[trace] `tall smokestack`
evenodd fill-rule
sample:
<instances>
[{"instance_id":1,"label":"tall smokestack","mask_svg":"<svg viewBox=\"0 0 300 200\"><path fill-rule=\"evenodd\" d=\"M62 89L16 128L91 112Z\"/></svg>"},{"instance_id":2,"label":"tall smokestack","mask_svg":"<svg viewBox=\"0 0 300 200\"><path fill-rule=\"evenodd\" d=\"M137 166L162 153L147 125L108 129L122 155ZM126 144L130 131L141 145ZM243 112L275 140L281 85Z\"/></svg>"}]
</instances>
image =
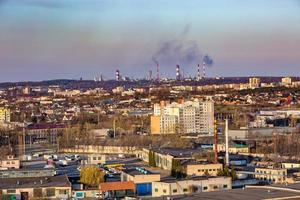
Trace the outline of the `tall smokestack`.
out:
<instances>
[{"instance_id":1,"label":"tall smokestack","mask_svg":"<svg viewBox=\"0 0 300 200\"><path fill-rule=\"evenodd\" d=\"M203 62L203 70L202 68L203 72L203 79L207 78L206 77L206 71L205 73L206 68L206 64L207 63Z\"/></svg>"},{"instance_id":2,"label":"tall smokestack","mask_svg":"<svg viewBox=\"0 0 300 200\"><path fill-rule=\"evenodd\" d=\"M198 64L197 71L197 81L200 81L201 79L200 65L201 64Z\"/></svg>"},{"instance_id":3,"label":"tall smokestack","mask_svg":"<svg viewBox=\"0 0 300 200\"><path fill-rule=\"evenodd\" d=\"M149 76L148 77L151 82L152 79L152 70L149 70Z\"/></svg>"},{"instance_id":4,"label":"tall smokestack","mask_svg":"<svg viewBox=\"0 0 300 200\"><path fill-rule=\"evenodd\" d=\"M157 69L157 80L159 83L160 79L160 75L159 64L157 61L156 65Z\"/></svg>"},{"instance_id":5,"label":"tall smokestack","mask_svg":"<svg viewBox=\"0 0 300 200\"><path fill-rule=\"evenodd\" d=\"M226 166L229 166L229 141L227 140L229 140L228 136L229 138L228 133L228 119L225 119L225 149L226 153L225 157L226 161Z\"/></svg>"},{"instance_id":6,"label":"tall smokestack","mask_svg":"<svg viewBox=\"0 0 300 200\"><path fill-rule=\"evenodd\" d=\"M117 68L116 73L116 81L120 81L120 72Z\"/></svg>"},{"instance_id":7,"label":"tall smokestack","mask_svg":"<svg viewBox=\"0 0 300 200\"><path fill-rule=\"evenodd\" d=\"M179 65L176 65L176 80L180 80L181 79L180 75L181 77L180 73L180 69Z\"/></svg>"}]
</instances>

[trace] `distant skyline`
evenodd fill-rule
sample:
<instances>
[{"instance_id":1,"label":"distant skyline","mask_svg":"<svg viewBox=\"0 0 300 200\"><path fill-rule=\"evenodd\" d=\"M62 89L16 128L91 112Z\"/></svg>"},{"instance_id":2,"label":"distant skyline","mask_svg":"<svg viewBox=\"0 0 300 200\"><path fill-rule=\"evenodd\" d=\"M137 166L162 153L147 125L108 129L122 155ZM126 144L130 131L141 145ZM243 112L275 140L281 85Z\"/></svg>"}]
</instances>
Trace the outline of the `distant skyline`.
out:
<instances>
[{"instance_id":1,"label":"distant skyline","mask_svg":"<svg viewBox=\"0 0 300 200\"><path fill-rule=\"evenodd\" d=\"M160 62L162 76L175 77L175 67L178 63L184 71L186 76L196 76L197 64L201 62L202 56L209 55L215 63L207 69L207 76L300 76L300 0L192 0L186 1L176 0L37 0L0 0L0 82L13 81L30 81L56 79L90 79L101 74L107 79L114 78L115 70L119 69L123 76L145 78L149 70L153 70L153 76L157 76L153 57Z\"/></svg>"}]
</instances>

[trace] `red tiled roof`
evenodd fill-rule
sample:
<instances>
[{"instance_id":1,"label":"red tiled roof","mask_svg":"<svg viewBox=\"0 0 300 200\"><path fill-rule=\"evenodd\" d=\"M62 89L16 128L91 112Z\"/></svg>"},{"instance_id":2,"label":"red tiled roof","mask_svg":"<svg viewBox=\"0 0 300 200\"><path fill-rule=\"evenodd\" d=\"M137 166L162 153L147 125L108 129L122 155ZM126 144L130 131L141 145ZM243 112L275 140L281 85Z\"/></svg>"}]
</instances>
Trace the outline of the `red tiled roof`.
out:
<instances>
[{"instance_id":1,"label":"red tiled roof","mask_svg":"<svg viewBox=\"0 0 300 200\"><path fill-rule=\"evenodd\" d=\"M99 190L103 192L106 191L124 190L134 190L135 188L134 182L132 181L125 181L121 182L110 182L100 183L99 186Z\"/></svg>"}]
</instances>

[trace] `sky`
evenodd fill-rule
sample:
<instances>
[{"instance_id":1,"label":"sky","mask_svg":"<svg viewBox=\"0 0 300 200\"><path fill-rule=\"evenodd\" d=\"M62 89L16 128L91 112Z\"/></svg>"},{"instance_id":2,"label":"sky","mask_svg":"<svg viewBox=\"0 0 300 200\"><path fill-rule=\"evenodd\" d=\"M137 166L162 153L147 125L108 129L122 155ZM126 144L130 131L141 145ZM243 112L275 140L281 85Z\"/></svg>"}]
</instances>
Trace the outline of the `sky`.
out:
<instances>
[{"instance_id":1,"label":"sky","mask_svg":"<svg viewBox=\"0 0 300 200\"><path fill-rule=\"evenodd\" d=\"M197 64L202 62L204 56L209 56L212 65L207 67L207 76L300 76L300 0L192 0L186 1L176 0L31 0L0 0L0 82L13 81L31 81L67 78L65 79L91 79L102 74L105 79L114 78L116 68L120 70L121 75L130 77L145 78L151 69L154 77L156 75L155 59L160 63L160 72L162 77L175 77L175 65L179 64L185 76L196 76Z\"/></svg>"}]
</instances>

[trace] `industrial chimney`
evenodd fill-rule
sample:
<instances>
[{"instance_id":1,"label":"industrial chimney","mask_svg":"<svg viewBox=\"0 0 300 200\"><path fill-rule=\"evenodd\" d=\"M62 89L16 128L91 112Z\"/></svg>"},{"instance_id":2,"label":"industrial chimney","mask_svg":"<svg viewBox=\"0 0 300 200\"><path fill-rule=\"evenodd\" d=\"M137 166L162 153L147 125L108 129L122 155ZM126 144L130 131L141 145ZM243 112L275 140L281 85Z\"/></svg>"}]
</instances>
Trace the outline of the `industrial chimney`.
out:
<instances>
[{"instance_id":1,"label":"industrial chimney","mask_svg":"<svg viewBox=\"0 0 300 200\"><path fill-rule=\"evenodd\" d=\"M176 79L178 82L181 78L180 72L180 68L179 65L176 65Z\"/></svg>"},{"instance_id":2,"label":"industrial chimney","mask_svg":"<svg viewBox=\"0 0 300 200\"><path fill-rule=\"evenodd\" d=\"M225 151L226 153L225 158L226 162L226 166L229 166L229 140L228 136L229 138L228 133L228 119L225 119Z\"/></svg>"},{"instance_id":3,"label":"industrial chimney","mask_svg":"<svg viewBox=\"0 0 300 200\"><path fill-rule=\"evenodd\" d=\"M116 81L120 81L120 73L118 69L116 71Z\"/></svg>"}]
</instances>

